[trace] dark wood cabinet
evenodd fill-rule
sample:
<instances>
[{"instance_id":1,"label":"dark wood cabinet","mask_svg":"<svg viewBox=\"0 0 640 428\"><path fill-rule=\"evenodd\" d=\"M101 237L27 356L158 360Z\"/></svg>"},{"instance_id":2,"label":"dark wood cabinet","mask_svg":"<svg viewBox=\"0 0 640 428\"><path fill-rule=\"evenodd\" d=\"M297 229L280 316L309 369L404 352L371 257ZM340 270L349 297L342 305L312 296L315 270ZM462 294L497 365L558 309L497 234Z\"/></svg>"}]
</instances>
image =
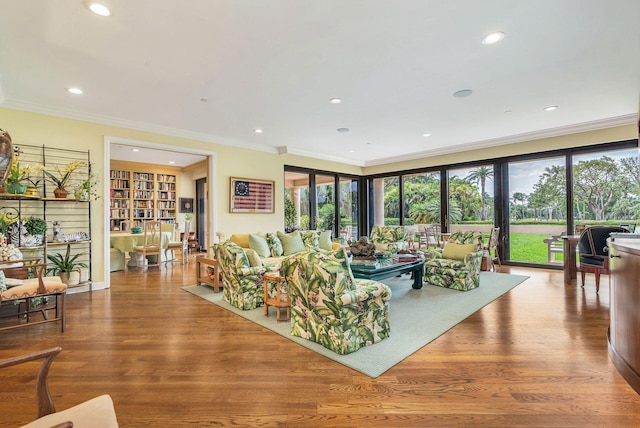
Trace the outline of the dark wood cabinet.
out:
<instances>
[{"instance_id":1,"label":"dark wood cabinet","mask_svg":"<svg viewBox=\"0 0 640 428\"><path fill-rule=\"evenodd\" d=\"M616 240L610 244L610 325L608 334L609 350L609 356L620 373L631 386L640 394L640 242L620 242Z\"/></svg>"}]
</instances>

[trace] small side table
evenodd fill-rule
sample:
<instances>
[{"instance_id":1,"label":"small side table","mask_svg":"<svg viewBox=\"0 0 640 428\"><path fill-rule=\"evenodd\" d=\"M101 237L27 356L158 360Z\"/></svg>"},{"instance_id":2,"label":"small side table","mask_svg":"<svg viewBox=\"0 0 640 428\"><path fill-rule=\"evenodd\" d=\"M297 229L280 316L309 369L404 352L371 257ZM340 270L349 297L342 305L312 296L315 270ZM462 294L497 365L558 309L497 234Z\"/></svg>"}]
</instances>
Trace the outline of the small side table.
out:
<instances>
[{"instance_id":1,"label":"small side table","mask_svg":"<svg viewBox=\"0 0 640 428\"><path fill-rule=\"evenodd\" d=\"M198 285L202 283L209 285L213 288L215 292L219 292L222 287L219 280L220 273L218 268L218 264L216 259L211 258L203 256L196 256L197 272L197 283ZM203 273L202 265L209 266L213 267L214 271L214 279L210 278L206 272Z\"/></svg>"},{"instance_id":2,"label":"small side table","mask_svg":"<svg viewBox=\"0 0 640 428\"><path fill-rule=\"evenodd\" d=\"M276 321L289 321L291 314L291 307L288 289L284 288L286 287L285 277L280 275L280 273L276 271L264 273L263 278L264 276L264 306L265 316L268 316L270 306L275 307L276 309ZM270 280L276 282L276 298L269 298L268 289L268 281ZM281 310L285 308L286 317L281 318Z\"/></svg>"}]
</instances>

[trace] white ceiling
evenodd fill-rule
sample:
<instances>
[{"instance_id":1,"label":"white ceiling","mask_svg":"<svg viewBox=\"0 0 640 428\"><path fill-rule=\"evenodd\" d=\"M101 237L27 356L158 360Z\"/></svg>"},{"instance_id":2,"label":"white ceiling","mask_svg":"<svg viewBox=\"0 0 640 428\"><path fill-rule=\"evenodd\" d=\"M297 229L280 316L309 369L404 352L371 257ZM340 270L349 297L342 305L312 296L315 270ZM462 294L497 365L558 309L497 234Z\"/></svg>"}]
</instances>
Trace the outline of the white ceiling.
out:
<instances>
[{"instance_id":1,"label":"white ceiling","mask_svg":"<svg viewBox=\"0 0 640 428\"><path fill-rule=\"evenodd\" d=\"M241 0L108 0L112 15L106 18L89 13L80 0L0 0L0 106L275 152L301 154L359 165L373 165L420 156L451 152L628 123L637 122L640 88L640 0L455 0L328 0L316 1L282 0L257 1ZM487 47L479 42L483 36L496 30L506 33L504 41ZM454 91L471 88L474 94L465 98L453 98ZM83 96L71 95L64 90L74 85L84 90ZM333 96L343 98L343 104L328 103ZM553 112L542 110L549 105L560 106ZM350 132L336 132L345 126Z\"/></svg>"},{"instance_id":2,"label":"white ceiling","mask_svg":"<svg viewBox=\"0 0 640 428\"><path fill-rule=\"evenodd\" d=\"M185 167L197 163L206 159L206 156L174 151L154 149L146 146L134 145L127 145L113 142L110 146L110 159L115 160L163 165L177 167Z\"/></svg>"}]
</instances>

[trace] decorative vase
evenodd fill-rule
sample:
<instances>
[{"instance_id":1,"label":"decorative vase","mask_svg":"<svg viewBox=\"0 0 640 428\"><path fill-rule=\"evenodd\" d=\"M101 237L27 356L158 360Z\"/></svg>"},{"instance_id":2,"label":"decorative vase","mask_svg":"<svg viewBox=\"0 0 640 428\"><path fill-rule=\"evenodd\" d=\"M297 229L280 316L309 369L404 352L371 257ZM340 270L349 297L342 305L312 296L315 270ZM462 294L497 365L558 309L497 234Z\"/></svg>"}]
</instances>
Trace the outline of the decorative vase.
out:
<instances>
[{"instance_id":1,"label":"decorative vase","mask_svg":"<svg viewBox=\"0 0 640 428\"><path fill-rule=\"evenodd\" d=\"M37 189L35 186L29 186L26 188L25 195L30 196L38 196Z\"/></svg>"},{"instance_id":2,"label":"decorative vase","mask_svg":"<svg viewBox=\"0 0 640 428\"><path fill-rule=\"evenodd\" d=\"M73 271L69 273L63 272L60 273L60 275L61 281L67 285L68 286L74 286L79 284L80 277L80 273L77 271Z\"/></svg>"},{"instance_id":3,"label":"decorative vase","mask_svg":"<svg viewBox=\"0 0 640 428\"><path fill-rule=\"evenodd\" d=\"M8 193L13 194L24 194L26 191L26 186L21 184L17 182L8 182L6 183L5 183Z\"/></svg>"},{"instance_id":4,"label":"decorative vase","mask_svg":"<svg viewBox=\"0 0 640 428\"><path fill-rule=\"evenodd\" d=\"M81 187L78 187L75 191L74 193L77 200L82 201L89 201L90 198L89 191Z\"/></svg>"},{"instance_id":5,"label":"decorative vase","mask_svg":"<svg viewBox=\"0 0 640 428\"><path fill-rule=\"evenodd\" d=\"M0 188L0 193L7 193L7 188L3 185L1 185Z\"/></svg>"},{"instance_id":6,"label":"decorative vase","mask_svg":"<svg viewBox=\"0 0 640 428\"><path fill-rule=\"evenodd\" d=\"M54 191L55 198L67 198L68 192L67 190L63 189L56 188Z\"/></svg>"}]
</instances>

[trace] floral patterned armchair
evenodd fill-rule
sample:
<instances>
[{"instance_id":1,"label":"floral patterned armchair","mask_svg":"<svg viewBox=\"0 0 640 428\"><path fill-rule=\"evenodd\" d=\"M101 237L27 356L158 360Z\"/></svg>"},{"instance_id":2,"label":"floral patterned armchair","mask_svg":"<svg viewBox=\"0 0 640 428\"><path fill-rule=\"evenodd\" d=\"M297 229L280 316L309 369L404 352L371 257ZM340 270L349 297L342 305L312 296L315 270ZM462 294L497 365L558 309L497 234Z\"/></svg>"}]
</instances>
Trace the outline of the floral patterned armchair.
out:
<instances>
[{"instance_id":1,"label":"floral patterned armchair","mask_svg":"<svg viewBox=\"0 0 640 428\"><path fill-rule=\"evenodd\" d=\"M483 254L482 247L482 237L481 232L467 231L460 231L452 233L444 248L428 248L423 281L433 285L465 291L478 287L480 279L480 268Z\"/></svg>"},{"instance_id":2,"label":"floral patterned armchair","mask_svg":"<svg viewBox=\"0 0 640 428\"><path fill-rule=\"evenodd\" d=\"M370 241L376 245L376 252L383 252L392 254L397 253L399 250L408 249L408 233L403 226L388 226L374 225L370 234Z\"/></svg>"},{"instance_id":3,"label":"floral patterned armchair","mask_svg":"<svg viewBox=\"0 0 640 428\"><path fill-rule=\"evenodd\" d=\"M389 336L390 331L388 303L391 297L391 290L384 284L373 280L354 279L342 248L334 253L323 251L311 251L295 254L286 258L283 262L281 271L286 278L292 303L292 321L291 334L316 342L340 355L356 351L362 347L372 345Z\"/></svg>"},{"instance_id":4,"label":"floral patterned armchair","mask_svg":"<svg viewBox=\"0 0 640 428\"><path fill-rule=\"evenodd\" d=\"M245 310L249 310L262 306L263 302L263 275L267 268L261 265L252 267L246 254L244 249L233 242L228 241L220 243L213 246L216 259L222 276L223 292L223 300L240 309Z\"/></svg>"}]
</instances>

